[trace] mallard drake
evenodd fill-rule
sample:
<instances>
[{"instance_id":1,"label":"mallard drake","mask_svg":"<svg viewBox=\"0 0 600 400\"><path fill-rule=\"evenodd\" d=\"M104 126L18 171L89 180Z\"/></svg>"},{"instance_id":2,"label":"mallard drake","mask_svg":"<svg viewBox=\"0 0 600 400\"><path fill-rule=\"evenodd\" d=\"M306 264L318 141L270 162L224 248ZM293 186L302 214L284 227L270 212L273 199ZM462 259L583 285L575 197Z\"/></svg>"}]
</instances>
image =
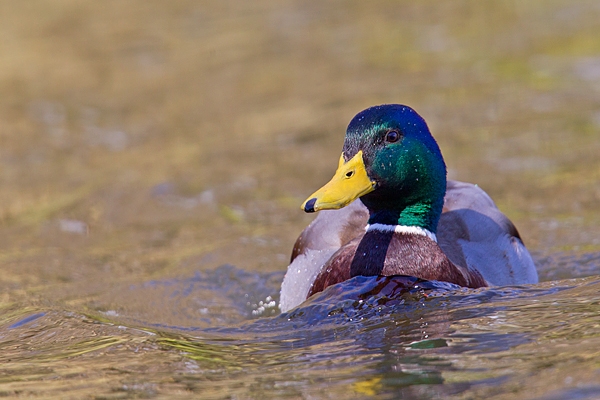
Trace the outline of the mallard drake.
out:
<instances>
[{"instance_id":1,"label":"mallard drake","mask_svg":"<svg viewBox=\"0 0 600 400\"><path fill-rule=\"evenodd\" d=\"M536 283L538 278L534 263L513 223L498 209L490 197L478 185L446 180L446 166L440 150L424 119L409 106L389 104L369 108L356 115L348 126L338 168L333 178L304 202L301 208L307 213L323 210L301 234L294 245L291 261L281 287L280 307L283 312L295 307L312 295L332 285L360 275L373 276L407 275L429 280L444 281L471 288L488 286Z\"/></svg>"}]
</instances>

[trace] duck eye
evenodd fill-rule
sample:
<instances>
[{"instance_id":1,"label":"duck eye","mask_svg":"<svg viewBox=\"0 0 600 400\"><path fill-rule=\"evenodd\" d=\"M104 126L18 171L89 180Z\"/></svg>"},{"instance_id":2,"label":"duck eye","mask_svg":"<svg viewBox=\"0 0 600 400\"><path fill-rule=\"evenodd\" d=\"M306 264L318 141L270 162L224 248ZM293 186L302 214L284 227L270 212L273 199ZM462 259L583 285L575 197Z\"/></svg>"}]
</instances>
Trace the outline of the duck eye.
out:
<instances>
[{"instance_id":1,"label":"duck eye","mask_svg":"<svg viewBox=\"0 0 600 400\"><path fill-rule=\"evenodd\" d=\"M401 135L398 131L392 130L388 132L387 133L385 137L385 141L389 143L393 143L398 141L400 139Z\"/></svg>"}]
</instances>

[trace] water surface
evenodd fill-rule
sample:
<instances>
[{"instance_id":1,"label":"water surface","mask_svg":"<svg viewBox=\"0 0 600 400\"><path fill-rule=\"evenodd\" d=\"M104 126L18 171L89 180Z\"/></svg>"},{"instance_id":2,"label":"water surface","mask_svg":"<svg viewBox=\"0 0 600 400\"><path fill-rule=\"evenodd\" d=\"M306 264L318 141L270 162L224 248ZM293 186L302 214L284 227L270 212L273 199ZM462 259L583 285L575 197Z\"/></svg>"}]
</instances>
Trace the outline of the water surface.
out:
<instances>
[{"instance_id":1,"label":"water surface","mask_svg":"<svg viewBox=\"0 0 600 400\"><path fill-rule=\"evenodd\" d=\"M78 2L2 2L0 16L0 395L48 398L373 398L597 398L600 394L599 344L600 286L600 8L594 1L498 2L270 2ZM472 290L442 286L400 287L363 278L332 288L285 315L277 310L279 288L295 238L313 217L298 210L303 200L330 177L336 167L347 121L367 106L389 102L409 104L425 117L442 150L452 178L476 183L486 190L517 226L538 267L541 284Z\"/></svg>"}]
</instances>

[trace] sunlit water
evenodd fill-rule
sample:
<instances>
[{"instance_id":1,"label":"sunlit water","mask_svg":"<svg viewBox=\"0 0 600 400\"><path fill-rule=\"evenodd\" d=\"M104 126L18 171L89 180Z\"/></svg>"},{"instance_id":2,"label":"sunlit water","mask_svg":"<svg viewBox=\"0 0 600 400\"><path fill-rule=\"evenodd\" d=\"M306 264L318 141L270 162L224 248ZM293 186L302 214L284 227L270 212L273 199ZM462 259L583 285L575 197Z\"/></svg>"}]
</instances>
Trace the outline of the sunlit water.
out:
<instances>
[{"instance_id":1,"label":"sunlit water","mask_svg":"<svg viewBox=\"0 0 600 400\"><path fill-rule=\"evenodd\" d=\"M0 11L0 396L52 398L390 398L599 399L600 395L600 95L600 8L596 2L316 2L75 2L58 0L53 2L3 2ZM346 124L360 109L387 101L410 104L426 118L446 158L450 178L479 183L516 224L536 262L541 284L468 290L437 282L359 277L324 291L288 313L278 312L279 291L294 240L311 219L298 209L304 199L331 176L337 161Z\"/></svg>"},{"instance_id":2,"label":"sunlit water","mask_svg":"<svg viewBox=\"0 0 600 400\"><path fill-rule=\"evenodd\" d=\"M99 397L130 395L151 396L168 393L170 397L195 392L205 398L266 396L270 398L293 397L357 398L375 395L381 398L424 398L450 396L479 397L544 394L543 398L595 398L599 394L597 360L600 343L600 306L597 296L600 280L596 277L547 282L538 285L468 290L445 284L396 279L357 278L330 288L289 313L280 314L273 308L260 306L276 300L281 274L252 274L229 265L185 279L148 282L121 289L110 302L127 306L127 299L142 298L158 314L169 314L169 324L141 311L94 310L84 314L50 307L28 307L18 303L2 310L3 386L6 394L59 395L67 390L70 396L89 394L89 384ZM31 383L50 380L41 387Z\"/></svg>"}]
</instances>

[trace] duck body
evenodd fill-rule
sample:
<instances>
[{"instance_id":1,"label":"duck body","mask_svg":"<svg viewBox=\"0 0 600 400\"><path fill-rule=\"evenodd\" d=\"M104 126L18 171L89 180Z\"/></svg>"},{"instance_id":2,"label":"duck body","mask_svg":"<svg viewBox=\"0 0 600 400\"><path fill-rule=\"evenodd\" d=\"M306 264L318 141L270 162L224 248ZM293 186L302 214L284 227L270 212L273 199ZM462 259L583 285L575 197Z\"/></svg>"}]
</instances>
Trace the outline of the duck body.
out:
<instances>
[{"instance_id":1,"label":"duck body","mask_svg":"<svg viewBox=\"0 0 600 400\"><path fill-rule=\"evenodd\" d=\"M407 232L401 229L394 230L388 229L374 229L370 226L368 230L340 248L325 264L320 270L309 291L308 296L321 291L329 286L346 280L356 276L384 276L405 275L418 277L422 279L451 282L462 286L475 288L487 285L485 280L477 270L463 269L452 263L433 239L424 234Z\"/></svg>"},{"instance_id":2,"label":"duck body","mask_svg":"<svg viewBox=\"0 0 600 400\"><path fill-rule=\"evenodd\" d=\"M282 284L280 308L286 311L302 303L305 299L329 286L357 276L380 276L409 275L423 279L443 281L474 288L492 285L537 283L535 266L514 225L495 205L489 196L476 185L455 181L446 181L446 168L440 152L423 119L410 107L399 105L384 105L370 108L358 114L349 125L338 170L330 182L310 197L302 206L308 212L322 210L317 217L302 233L294 245L292 260Z\"/></svg>"}]
</instances>

